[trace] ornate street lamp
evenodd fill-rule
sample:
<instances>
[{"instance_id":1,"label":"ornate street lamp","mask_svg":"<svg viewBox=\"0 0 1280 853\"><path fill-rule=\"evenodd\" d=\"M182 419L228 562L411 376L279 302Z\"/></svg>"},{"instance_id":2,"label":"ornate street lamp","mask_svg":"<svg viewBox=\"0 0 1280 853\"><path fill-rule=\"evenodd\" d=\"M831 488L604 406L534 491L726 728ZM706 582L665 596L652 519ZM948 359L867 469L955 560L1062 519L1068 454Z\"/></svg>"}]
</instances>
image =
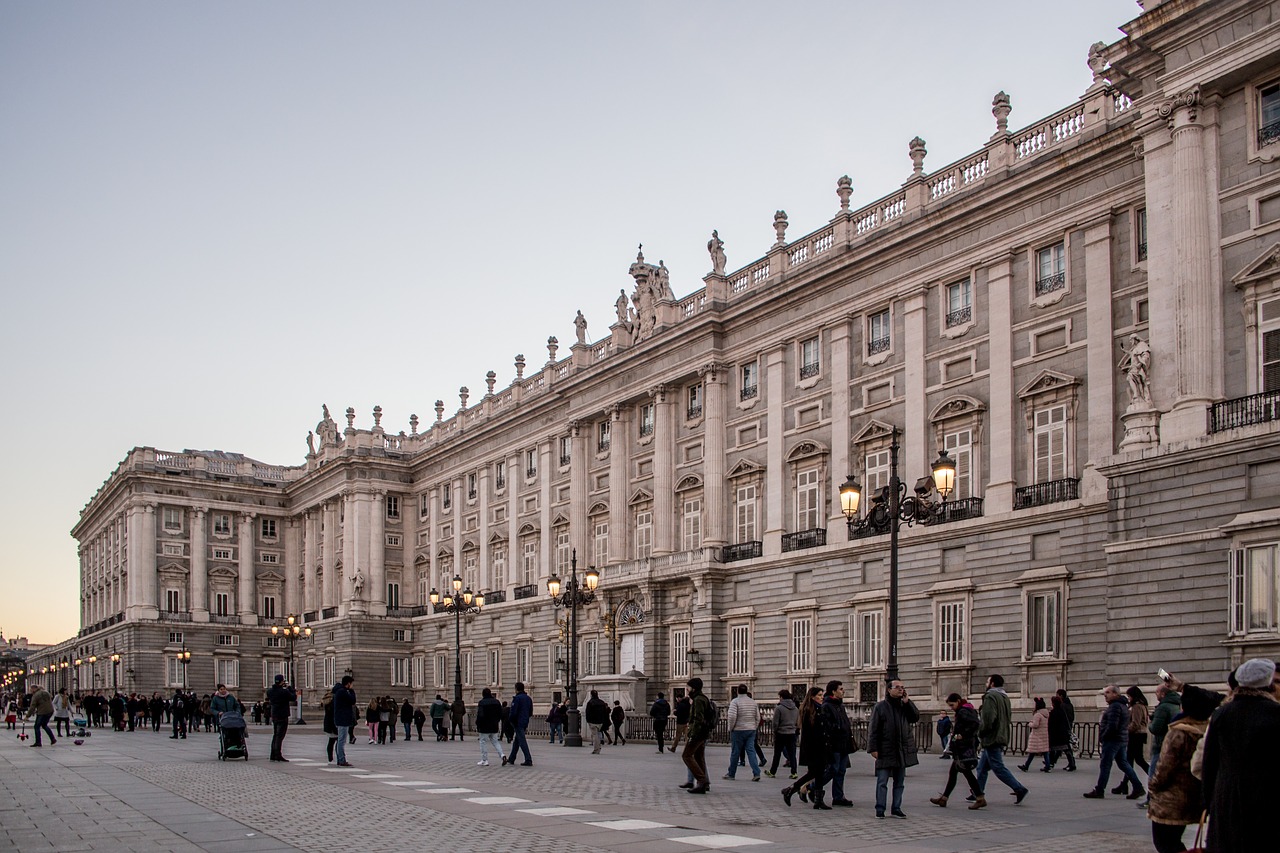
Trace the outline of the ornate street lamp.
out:
<instances>
[{"instance_id":1,"label":"ornate street lamp","mask_svg":"<svg viewBox=\"0 0 1280 853\"><path fill-rule=\"evenodd\" d=\"M313 633L311 627L303 627L297 623L301 620L295 615L287 615L285 625L273 625L270 630L273 636L284 636L288 641L288 671L287 676L288 682L297 690L295 667L295 643L301 639L310 640ZM301 724L307 723L302 716L302 700L299 696L297 718L294 723Z\"/></svg>"},{"instance_id":2,"label":"ornate street lamp","mask_svg":"<svg viewBox=\"0 0 1280 853\"><path fill-rule=\"evenodd\" d=\"M898 679L897 647L898 629L898 579L899 533L902 524L912 525L929 521L939 511L954 488L956 469L955 463L943 449L932 465L931 475L917 481L912 496L905 496L906 488L898 476L899 431L895 426L891 433L890 460L890 483L871 499L872 504L865 516L859 518L859 506L862 488L851 474L839 490L842 509L846 516L850 539L890 532L890 579L888 627L888 651L886 663L886 684ZM942 501L930 501L930 495L936 491Z\"/></svg>"},{"instance_id":3,"label":"ornate street lamp","mask_svg":"<svg viewBox=\"0 0 1280 853\"><path fill-rule=\"evenodd\" d=\"M460 621L462 615L480 612L484 604L485 597L483 592L475 593L468 587L463 590L463 581L460 576L455 575L451 581L452 590L447 590L443 596L434 588L429 593L429 601L437 611L450 612L455 615L455 666L454 703L462 700L462 687L460 657Z\"/></svg>"},{"instance_id":4,"label":"ornate street lamp","mask_svg":"<svg viewBox=\"0 0 1280 853\"><path fill-rule=\"evenodd\" d=\"M118 653L113 653L110 657L112 664L112 687L113 693L118 692L118 681L117 672L121 657Z\"/></svg>"},{"instance_id":5,"label":"ornate street lamp","mask_svg":"<svg viewBox=\"0 0 1280 853\"><path fill-rule=\"evenodd\" d=\"M183 677L182 684L184 692L188 689L188 674L187 669L189 661L191 658L191 652L185 646L184 641L181 649L177 656L182 665Z\"/></svg>"},{"instance_id":6,"label":"ornate street lamp","mask_svg":"<svg viewBox=\"0 0 1280 853\"><path fill-rule=\"evenodd\" d=\"M563 585L558 575L552 575L547 582L548 592L555 605L568 609L568 658L568 705L564 746L582 747L583 743L580 728L580 717L577 699L578 655L577 642L577 614L579 609L595 600L595 591L599 582L599 572L593 567L589 567L584 575L584 580L580 583L576 571L576 548L571 553L571 576L567 585Z\"/></svg>"}]
</instances>

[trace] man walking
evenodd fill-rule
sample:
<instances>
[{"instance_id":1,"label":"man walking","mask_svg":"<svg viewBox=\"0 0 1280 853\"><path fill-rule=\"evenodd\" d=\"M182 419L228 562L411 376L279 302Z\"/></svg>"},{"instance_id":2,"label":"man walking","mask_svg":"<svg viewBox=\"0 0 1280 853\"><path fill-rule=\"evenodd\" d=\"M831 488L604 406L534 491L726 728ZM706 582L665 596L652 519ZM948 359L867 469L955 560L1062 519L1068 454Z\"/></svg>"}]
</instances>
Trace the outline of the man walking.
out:
<instances>
[{"instance_id":1,"label":"man walking","mask_svg":"<svg viewBox=\"0 0 1280 853\"><path fill-rule=\"evenodd\" d=\"M447 740L448 734L444 720L449 711L449 704L438 693L430 707L430 714L432 729L435 733L437 742Z\"/></svg>"},{"instance_id":2,"label":"man walking","mask_svg":"<svg viewBox=\"0 0 1280 853\"><path fill-rule=\"evenodd\" d=\"M669 704L665 699L663 693L659 692L655 701L650 708L649 714L652 719L653 728L657 742L657 753L661 754L664 750L664 739L667 722L671 715L671 709Z\"/></svg>"},{"instance_id":3,"label":"man walking","mask_svg":"<svg viewBox=\"0 0 1280 853\"><path fill-rule=\"evenodd\" d=\"M504 757L503 766L514 765L517 751L522 751L524 758L521 766L532 766L532 761L525 733L532 716L533 710L532 700L525 691L524 682L516 682L515 687L516 693L512 698L508 712L510 721L514 728L514 737L509 757Z\"/></svg>"},{"instance_id":4,"label":"man walking","mask_svg":"<svg viewBox=\"0 0 1280 853\"><path fill-rule=\"evenodd\" d=\"M353 766L346 761L345 746L356 724L357 696L352 686L354 679L352 675L344 675L340 682L333 687L333 708L334 724L337 731L336 754L337 766L344 767Z\"/></svg>"},{"instance_id":5,"label":"man walking","mask_svg":"<svg viewBox=\"0 0 1280 853\"><path fill-rule=\"evenodd\" d=\"M773 724L774 750L770 769L765 771L765 775L773 779L778 770L780 761L784 757L792 779L797 778L797 760L796 749L799 712L789 690L783 689L778 692L779 700L774 709Z\"/></svg>"},{"instance_id":6,"label":"man walking","mask_svg":"<svg viewBox=\"0 0 1280 853\"><path fill-rule=\"evenodd\" d=\"M480 759L477 763L478 766L489 766L489 747L492 746L495 754L501 755L502 751L498 743L502 716L502 705L493 695L492 690L486 687L482 691L482 697L477 705L475 724L481 751Z\"/></svg>"},{"instance_id":7,"label":"man walking","mask_svg":"<svg viewBox=\"0 0 1280 853\"><path fill-rule=\"evenodd\" d=\"M618 744L625 745L626 740L622 733L622 728L626 720L626 715L625 711L622 707L619 700L615 700L611 711L610 718L613 728L613 741Z\"/></svg>"},{"instance_id":8,"label":"man walking","mask_svg":"<svg viewBox=\"0 0 1280 853\"><path fill-rule=\"evenodd\" d=\"M42 731L48 734L50 745L55 745L57 741L48 724L54 713L52 698L50 694L44 687L34 684L31 690L31 698L24 719L29 719L34 715L36 720L35 725L35 741L30 747L42 747L41 735Z\"/></svg>"},{"instance_id":9,"label":"man walking","mask_svg":"<svg viewBox=\"0 0 1280 853\"><path fill-rule=\"evenodd\" d=\"M286 762L289 760L282 756L282 744L287 732L292 706L296 700L296 691L290 686L286 685L283 674L277 674L274 679L274 685L266 692L266 698L270 707L273 726L270 760Z\"/></svg>"},{"instance_id":10,"label":"man walking","mask_svg":"<svg viewBox=\"0 0 1280 853\"><path fill-rule=\"evenodd\" d=\"M691 709L691 699L686 693L677 699L673 709L676 726L670 750L674 753L683 737L687 744L687 733Z\"/></svg>"},{"instance_id":11,"label":"man walking","mask_svg":"<svg viewBox=\"0 0 1280 853\"><path fill-rule=\"evenodd\" d=\"M597 690L591 690L589 699L584 708L586 723L591 732L592 746L592 754L599 754L603 743L603 729L609 725L609 707L605 701L599 697Z\"/></svg>"},{"instance_id":12,"label":"man walking","mask_svg":"<svg viewBox=\"0 0 1280 853\"><path fill-rule=\"evenodd\" d=\"M849 755L856 750L847 713L843 707L844 688L839 680L832 680L827 685L823 700L819 707L829 756L825 776L831 780L832 803L837 806L850 807L854 804L844 795L843 785L849 762ZM815 788L815 804L821 801L822 793L821 788Z\"/></svg>"},{"instance_id":13,"label":"man walking","mask_svg":"<svg viewBox=\"0 0 1280 853\"><path fill-rule=\"evenodd\" d=\"M731 738L731 751L728 772L722 777L727 780L734 780L739 761L744 754L749 762L754 782L759 782L761 777L759 764L756 756L755 743L760 716L757 703L750 695L744 683L737 688L737 696L730 702L727 722Z\"/></svg>"},{"instance_id":14,"label":"man walking","mask_svg":"<svg viewBox=\"0 0 1280 853\"><path fill-rule=\"evenodd\" d=\"M1105 687L1102 693L1107 704L1100 716L1099 736L1100 754L1099 777L1094 789L1083 794L1084 798L1097 799L1104 798L1112 762L1116 763L1132 788L1127 799L1138 799L1145 794L1145 790L1127 758L1127 751L1130 711L1127 698L1112 684Z\"/></svg>"},{"instance_id":15,"label":"man walking","mask_svg":"<svg viewBox=\"0 0 1280 853\"><path fill-rule=\"evenodd\" d=\"M705 761L705 747L714 727L714 710L709 699L702 693L703 683L700 677L693 677L687 683L690 699L690 713L687 733L688 737L682 758L694 780L681 786L687 788L691 794L705 794L709 789L709 781Z\"/></svg>"},{"instance_id":16,"label":"man walking","mask_svg":"<svg viewBox=\"0 0 1280 853\"><path fill-rule=\"evenodd\" d=\"M920 717L918 710L908 697L904 684L898 680L890 682L888 696L874 707L869 724L868 751L875 761L877 779L875 808L877 818L884 818L889 778L893 779L893 791L891 813L895 818L906 819L902 806L906 767L918 765L917 749L913 729Z\"/></svg>"},{"instance_id":17,"label":"man walking","mask_svg":"<svg viewBox=\"0 0 1280 853\"><path fill-rule=\"evenodd\" d=\"M465 706L462 700L459 698L454 701L450 707L451 727L449 739L453 740L455 736L460 741L465 740L464 735L465 725L464 727L466 711Z\"/></svg>"},{"instance_id":18,"label":"man walking","mask_svg":"<svg viewBox=\"0 0 1280 853\"><path fill-rule=\"evenodd\" d=\"M170 701L172 728L170 739L186 739L187 733L187 707L188 697L178 688Z\"/></svg>"},{"instance_id":19,"label":"man walking","mask_svg":"<svg viewBox=\"0 0 1280 853\"><path fill-rule=\"evenodd\" d=\"M991 674L987 681L987 690L983 697L980 713L980 726L978 735L982 750L977 767L976 776L979 787L984 794L988 773L993 772L999 780L1008 786L1016 798L1015 804L1020 804L1029 792L1003 763L1003 754L1012 737L1011 705L1004 688L1004 678L998 674Z\"/></svg>"}]
</instances>

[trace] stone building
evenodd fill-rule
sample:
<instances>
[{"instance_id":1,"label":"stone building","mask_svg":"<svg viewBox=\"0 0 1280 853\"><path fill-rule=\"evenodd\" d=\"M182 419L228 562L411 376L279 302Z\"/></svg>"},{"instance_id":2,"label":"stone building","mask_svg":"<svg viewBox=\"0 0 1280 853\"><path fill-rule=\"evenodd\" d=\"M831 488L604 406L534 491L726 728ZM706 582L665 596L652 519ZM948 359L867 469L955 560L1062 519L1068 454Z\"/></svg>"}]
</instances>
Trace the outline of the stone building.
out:
<instances>
[{"instance_id":1,"label":"stone building","mask_svg":"<svg viewBox=\"0 0 1280 853\"><path fill-rule=\"evenodd\" d=\"M899 664L912 693L931 705L950 692L979 693L989 672L1002 672L1019 707L1061 686L1087 696L1106 681L1151 684L1160 665L1194 681L1219 682L1241 657L1280 654L1280 83L1280 1L1149 0L1120 41L1088 50L1094 81L1077 101L1016 131L1009 97L995 95L993 136L963 160L928 170L924 140L910 141L911 172L901 189L864 207L852 207L853 181L839 178L832 220L814 233L790 238L786 213L774 215L775 243L734 271L715 233L703 288L677 299L666 267L637 256L608 337L589 342L583 321L566 356L553 337L541 366L517 356L512 384L461 395L456 411L436 400L434 422L388 433L376 408L366 429L349 408L342 426L324 410L303 465L281 468L222 452L133 450L86 507L73 533L82 545L82 633L42 655L84 659L78 683L153 689L184 678L177 652L190 648L189 683L227 682L254 696L286 662L289 647L267 628L294 613L315 633L297 644L297 679L309 702L350 668L365 692L449 696L455 676L455 617L430 611L428 595L455 577L487 598L482 612L460 619L461 679L469 702L490 684L505 696L522 679L540 706L564 688L565 635L545 581L593 565L602 572L597 601L581 612L580 672L589 679L634 672L651 693L700 674L719 694L741 681L762 692L842 678L860 702L879 697L887 658L890 536L850 536L838 491L850 473L863 485L864 507L889 483L892 435L901 432L901 478L912 484L942 449L959 465L956 486L941 511L901 532Z\"/></svg>"}]
</instances>

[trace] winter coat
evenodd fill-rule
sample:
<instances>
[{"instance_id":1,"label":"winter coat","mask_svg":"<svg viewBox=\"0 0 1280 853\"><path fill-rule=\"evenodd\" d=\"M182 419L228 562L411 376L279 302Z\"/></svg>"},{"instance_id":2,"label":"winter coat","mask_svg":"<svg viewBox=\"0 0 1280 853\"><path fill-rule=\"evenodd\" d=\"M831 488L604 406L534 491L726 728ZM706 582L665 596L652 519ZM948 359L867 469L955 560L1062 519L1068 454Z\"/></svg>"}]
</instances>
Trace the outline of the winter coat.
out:
<instances>
[{"instance_id":1,"label":"winter coat","mask_svg":"<svg viewBox=\"0 0 1280 853\"><path fill-rule=\"evenodd\" d=\"M27 714L28 717L32 716L51 715L54 713L54 709L52 699L48 691L42 688L38 688L32 695Z\"/></svg>"},{"instance_id":2,"label":"winter coat","mask_svg":"<svg viewBox=\"0 0 1280 853\"><path fill-rule=\"evenodd\" d=\"M615 726L620 726L626 721L626 714L624 710L619 704L615 704L610 713L610 719Z\"/></svg>"},{"instance_id":3,"label":"winter coat","mask_svg":"<svg viewBox=\"0 0 1280 853\"><path fill-rule=\"evenodd\" d=\"M712 728L712 708L710 700L703 693L699 692L691 697L691 705L688 734L688 741L704 740L709 739L713 733Z\"/></svg>"},{"instance_id":4,"label":"winter coat","mask_svg":"<svg viewBox=\"0 0 1280 853\"><path fill-rule=\"evenodd\" d=\"M355 691L338 683L332 690L335 726L354 727L357 721L355 709L357 701Z\"/></svg>"},{"instance_id":5,"label":"winter coat","mask_svg":"<svg viewBox=\"0 0 1280 853\"><path fill-rule=\"evenodd\" d=\"M970 703L966 702L957 708L948 748L954 760L971 769L975 767L977 762L978 740L978 731L980 727L980 719L977 712Z\"/></svg>"},{"instance_id":6,"label":"winter coat","mask_svg":"<svg viewBox=\"0 0 1280 853\"><path fill-rule=\"evenodd\" d=\"M1048 752L1050 748L1049 723L1050 713L1047 708L1041 708L1034 713L1030 721L1028 742L1026 750L1027 754Z\"/></svg>"},{"instance_id":7,"label":"winter coat","mask_svg":"<svg viewBox=\"0 0 1280 853\"><path fill-rule=\"evenodd\" d=\"M55 719L70 719L70 700L60 693L53 697L52 703L54 709L53 714Z\"/></svg>"},{"instance_id":8,"label":"winter coat","mask_svg":"<svg viewBox=\"0 0 1280 853\"><path fill-rule=\"evenodd\" d=\"M662 698L658 698L652 705L648 714L656 721L661 721L664 723L671 717L671 708L668 702Z\"/></svg>"},{"instance_id":9,"label":"winter coat","mask_svg":"<svg viewBox=\"0 0 1280 853\"><path fill-rule=\"evenodd\" d=\"M813 709L814 713L810 716L800 714L800 738L799 761L807 767L824 767L829 763L830 755L826 745L826 736L824 718L820 705Z\"/></svg>"},{"instance_id":10,"label":"winter coat","mask_svg":"<svg viewBox=\"0 0 1280 853\"><path fill-rule=\"evenodd\" d=\"M1159 748L1174 717L1181 712L1181 696L1176 692L1170 691L1160 700L1155 709L1151 712L1148 730L1153 737L1153 749Z\"/></svg>"},{"instance_id":11,"label":"winter coat","mask_svg":"<svg viewBox=\"0 0 1280 853\"><path fill-rule=\"evenodd\" d=\"M511 698L509 709L509 719L513 726L522 730L527 727L532 717L533 709L532 700L526 692L518 692Z\"/></svg>"},{"instance_id":12,"label":"winter coat","mask_svg":"<svg viewBox=\"0 0 1280 853\"><path fill-rule=\"evenodd\" d=\"M326 733L335 737L338 733L337 728L334 722L334 695L331 693L325 695L321 702L323 710L323 721L322 730Z\"/></svg>"},{"instance_id":13,"label":"winter coat","mask_svg":"<svg viewBox=\"0 0 1280 853\"><path fill-rule=\"evenodd\" d=\"M1130 719L1128 728L1129 742L1134 743L1140 743L1145 744L1147 739L1149 719L1148 706L1138 701L1130 705Z\"/></svg>"},{"instance_id":14,"label":"winter coat","mask_svg":"<svg viewBox=\"0 0 1280 853\"><path fill-rule=\"evenodd\" d=\"M775 734L795 734L797 730L799 711L793 700L789 699L783 699L778 702L774 709L773 728Z\"/></svg>"},{"instance_id":15,"label":"winter coat","mask_svg":"<svg viewBox=\"0 0 1280 853\"><path fill-rule=\"evenodd\" d=\"M1000 747L1007 747L1011 741L1012 733L1011 708L1010 702L1003 688L991 688L984 695L980 711L980 720L979 739L983 748Z\"/></svg>"},{"instance_id":16,"label":"winter coat","mask_svg":"<svg viewBox=\"0 0 1280 853\"><path fill-rule=\"evenodd\" d=\"M1068 748L1071 743L1071 725L1065 710L1062 706L1055 706L1049 711L1048 728L1048 735L1050 750L1056 750Z\"/></svg>"},{"instance_id":17,"label":"winter coat","mask_svg":"<svg viewBox=\"0 0 1280 853\"><path fill-rule=\"evenodd\" d=\"M592 697L587 702L584 709L586 722L590 725L598 727L608 724L609 720L609 707L605 701L597 697Z\"/></svg>"},{"instance_id":18,"label":"winter coat","mask_svg":"<svg viewBox=\"0 0 1280 853\"><path fill-rule=\"evenodd\" d=\"M753 698L746 694L740 694L730 702L728 711L727 724L730 731L754 731L758 728L760 718L758 704Z\"/></svg>"},{"instance_id":19,"label":"winter coat","mask_svg":"<svg viewBox=\"0 0 1280 853\"><path fill-rule=\"evenodd\" d=\"M841 700L831 697L827 697L820 707L819 712L823 718L824 739L828 752L848 755L857 751L857 747L853 740L850 721Z\"/></svg>"},{"instance_id":20,"label":"winter coat","mask_svg":"<svg viewBox=\"0 0 1280 853\"><path fill-rule=\"evenodd\" d=\"M450 709L452 723L461 724L465 721L466 709L465 705L460 698L451 704ZM532 704L530 699L529 715L526 720L522 725L527 725L528 719L532 714ZM526 694L516 694L519 695L528 695Z\"/></svg>"},{"instance_id":21,"label":"winter coat","mask_svg":"<svg viewBox=\"0 0 1280 853\"><path fill-rule=\"evenodd\" d=\"M875 770L905 768L919 764L913 728L919 720L919 711L909 699L899 701L888 698L877 703L872 712L869 726L867 752L875 754Z\"/></svg>"},{"instance_id":22,"label":"winter coat","mask_svg":"<svg viewBox=\"0 0 1280 853\"><path fill-rule=\"evenodd\" d=\"M271 717L273 721L287 721L290 717L290 709L297 697L293 687L286 687L278 683L266 692L266 699L271 707ZM207 715L207 710L201 711Z\"/></svg>"},{"instance_id":23,"label":"winter coat","mask_svg":"<svg viewBox=\"0 0 1280 853\"><path fill-rule=\"evenodd\" d=\"M430 715L433 720L438 720L443 718L449 711L449 704L439 697L430 705Z\"/></svg>"},{"instance_id":24,"label":"winter coat","mask_svg":"<svg viewBox=\"0 0 1280 853\"><path fill-rule=\"evenodd\" d=\"M399 714L400 722L403 724L412 722L414 709L411 703L406 700L400 707Z\"/></svg>"},{"instance_id":25,"label":"winter coat","mask_svg":"<svg viewBox=\"0 0 1280 853\"><path fill-rule=\"evenodd\" d=\"M1202 784L1190 773L1190 761L1197 745L1204 736L1208 722L1185 718L1170 726L1156 766L1149 779L1150 802L1148 808L1148 818L1158 824L1187 825L1199 822L1202 809Z\"/></svg>"},{"instance_id":26,"label":"winter coat","mask_svg":"<svg viewBox=\"0 0 1280 853\"><path fill-rule=\"evenodd\" d=\"M1128 701L1123 695L1109 701L1107 706L1100 715L1099 732L1099 743L1118 742L1127 743L1128 727L1130 714Z\"/></svg>"},{"instance_id":27,"label":"winter coat","mask_svg":"<svg viewBox=\"0 0 1280 853\"><path fill-rule=\"evenodd\" d=\"M495 734L500 731L502 720L502 706L500 701L492 696L488 696L481 699L477 705L475 724L476 731L483 734Z\"/></svg>"},{"instance_id":28,"label":"winter coat","mask_svg":"<svg viewBox=\"0 0 1280 853\"><path fill-rule=\"evenodd\" d=\"M688 725L691 712L691 699L687 696L682 696L675 704L674 711L677 725Z\"/></svg>"},{"instance_id":29,"label":"winter coat","mask_svg":"<svg viewBox=\"0 0 1280 853\"><path fill-rule=\"evenodd\" d=\"M211 700L210 705L211 711L216 718L220 718L221 714L230 711L240 711L240 704L237 698L228 692L224 697L215 693Z\"/></svg>"},{"instance_id":30,"label":"winter coat","mask_svg":"<svg viewBox=\"0 0 1280 853\"><path fill-rule=\"evenodd\" d=\"M1204 739L1203 783L1204 799L1209 808L1208 849L1217 853L1271 849L1275 842L1274 812L1276 791L1280 785L1280 703L1268 694L1243 688L1215 712Z\"/></svg>"}]
</instances>

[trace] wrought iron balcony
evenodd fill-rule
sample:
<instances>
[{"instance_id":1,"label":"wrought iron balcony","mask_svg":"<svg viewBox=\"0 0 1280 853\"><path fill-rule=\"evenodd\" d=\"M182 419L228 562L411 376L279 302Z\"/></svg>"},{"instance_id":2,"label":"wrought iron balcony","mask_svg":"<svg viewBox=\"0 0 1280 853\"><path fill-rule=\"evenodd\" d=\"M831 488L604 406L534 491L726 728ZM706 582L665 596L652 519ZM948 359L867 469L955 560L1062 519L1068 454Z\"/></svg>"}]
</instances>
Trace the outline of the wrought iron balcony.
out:
<instances>
[{"instance_id":1,"label":"wrought iron balcony","mask_svg":"<svg viewBox=\"0 0 1280 853\"><path fill-rule=\"evenodd\" d=\"M323 619L336 618L338 614L338 607L330 607L328 608L323 608L321 612L321 618Z\"/></svg>"},{"instance_id":2,"label":"wrought iron balcony","mask_svg":"<svg viewBox=\"0 0 1280 853\"><path fill-rule=\"evenodd\" d=\"M1066 283L1065 272L1062 272L1037 279L1035 286L1035 292L1038 297L1064 288Z\"/></svg>"},{"instance_id":3,"label":"wrought iron balcony","mask_svg":"<svg viewBox=\"0 0 1280 853\"><path fill-rule=\"evenodd\" d=\"M572 457L568 454L562 454L559 458L560 466L569 466Z\"/></svg>"},{"instance_id":4,"label":"wrought iron balcony","mask_svg":"<svg viewBox=\"0 0 1280 853\"><path fill-rule=\"evenodd\" d=\"M749 541L722 547L721 563L727 563L747 559L756 558L762 556L762 541Z\"/></svg>"},{"instance_id":5,"label":"wrought iron balcony","mask_svg":"<svg viewBox=\"0 0 1280 853\"><path fill-rule=\"evenodd\" d=\"M506 602L506 597L505 590L495 590L485 594L485 605L501 603Z\"/></svg>"},{"instance_id":6,"label":"wrought iron balcony","mask_svg":"<svg viewBox=\"0 0 1280 853\"><path fill-rule=\"evenodd\" d=\"M1137 244L1137 260L1142 261L1147 259L1148 255L1148 251L1147 242L1144 240Z\"/></svg>"},{"instance_id":7,"label":"wrought iron balcony","mask_svg":"<svg viewBox=\"0 0 1280 853\"><path fill-rule=\"evenodd\" d=\"M306 623L317 621L318 617L318 611L308 611L303 613L303 622Z\"/></svg>"},{"instance_id":8,"label":"wrought iron balcony","mask_svg":"<svg viewBox=\"0 0 1280 853\"><path fill-rule=\"evenodd\" d=\"M744 401L750 399L756 398L758 394L758 385L753 384L748 386L743 387L740 392L740 399Z\"/></svg>"},{"instance_id":9,"label":"wrought iron balcony","mask_svg":"<svg viewBox=\"0 0 1280 853\"><path fill-rule=\"evenodd\" d=\"M815 528L813 529L785 534L782 538L782 551L787 552L826 545L826 528Z\"/></svg>"},{"instance_id":10,"label":"wrought iron balcony","mask_svg":"<svg viewBox=\"0 0 1280 853\"><path fill-rule=\"evenodd\" d=\"M161 611L161 619L165 621L176 622L192 622L192 616L190 612L166 611Z\"/></svg>"},{"instance_id":11,"label":"wrought iron balcony","mask_svg":"<svg viewBox=\"0 0 1280 853\"><path fill-rule=\"evenodd\" d=\"M938 525L973 518L983 517L983 498L972 497L968 498L951 500L937 505L929 519L923 522L927 525Z\"/></svg>"},{"instance_id":12,"label":"wrought iron balcony","mask_svg":"<svg viewBox=\"0 0 1280 853\"><path fill-rule=\"evenodd\" d=\"M1258 131L1258 146L1261 148L1280 140L1280 121L1266 125Z\"/></svg>"},{"instance_id":13,"label":"wrought iron balcony","mask_svg":"<svg viewBox=\"0 0 1280 853\"><path fill-rule=\"evenodd\" d=\"M1249 425L1280 420L1280 391L1269 391L1261 393L1225 401L1213 404L1210 410L1210 434Z\"/></svg>"},{"instance_id":14,"label":"wrought iron balcony","mask_svg":"<svg viewBox=\"0 0 1280 853\"><path fill-rule=\"evenodd\" d=\"M972 306L967 306L947 314L946 321L946 326L949 328L965 324L972 320Z\"/></svg>"},{"instance_id":15,"label":"wrought iron balcony","mask_svg":"<svg viewBox=\"0 0 1280 853\"><path fill-rule=\"evenodd\" d=\"M650 421L645 422L641 421L639 432L642 437L652 435L654 432L654 423Z\"/></svg>"},{"instance_id":16,"label":"wrought iron balcony","mask_svg":"<svg viewBox=\"0 0 1280 853\"><path fill-rule=\"evenodd\" d=\"M515 587L513 593L513 599L518 600L532 598L537 596L537 584L528 584ZM486 603L490 600L486 596Z\"/></svg>"},{"instance_id":17,"label":"wrought iron balcony","mask_svg":"<svg viewBox=\"0 0 1280 853\"><path fill-rule=\"evenodd\" d=\"M402 607L388 608L387 617L406 618L410 618L425 615L429 612L428 606L411 606L409 607Z\"/></svg>"},{"instance_id":18,"label":"wrought iron balcony","mask_svg":"<svg viewBox=\"0 0 1280 853\"><path fill-rule=\"evenodd\" d=\"M696 404L690 404L687 408L687 419L695 419L701 416L703 412L703 408L702 404L698 403Z\"/></svg>"},{"instance_id":19,"label":"wrought iron balcony","mask_svg":"<svg viewBox=\"0 0 1280 853\"><path fill-rule=\"evenodd\" d=\"M1015 510L1045 505L1078 499L1079 495L1079 478L1065 478L1027 486L1020 487L1015 490L1014 505Z\"/></svg>"},{"instance_id":20,"label":"wrought iron balcony","mask_svg":"<svg viewBox=\"0 0 1280 853\"><path fill-rule=\"evenodd\" d=\"M888 351L890 349L891 339L888 335L883 337L870 340L867 347L868 355L874 355Z\"/></svg>"},{"instance_id":21,"label":"wrought iron balcony","mask_svg":"<svg viewBox=\"0 0 1280 853\"><path fill-rule=\"evenodd\" d=\"M238 616L234 615L228 615L210 614L210 622L215 624L234 625L239 624L240 621Z\"/></svg>"},{"instance_id":22,"label":"wrought iron balcony","mask_svg":"<svg viewBox=\"0 0 1280 853\"><path fill-rule=\"evenodd\" d=\"M608 438L603 438L597 441L597 451L602 453L608 451L611 445L611 440Z\"/></svg>"},{"instance_id":23,"label":"wrought iron balcony","mask_svg":"<svg viewBox=\"0 0 1280 853\"><path fill-rule=\"evenodd\" d=\"M817 376L820 372L820 363L803 364L800 369L800 378L805 379Z\"/></svg>"}]
</instances>

